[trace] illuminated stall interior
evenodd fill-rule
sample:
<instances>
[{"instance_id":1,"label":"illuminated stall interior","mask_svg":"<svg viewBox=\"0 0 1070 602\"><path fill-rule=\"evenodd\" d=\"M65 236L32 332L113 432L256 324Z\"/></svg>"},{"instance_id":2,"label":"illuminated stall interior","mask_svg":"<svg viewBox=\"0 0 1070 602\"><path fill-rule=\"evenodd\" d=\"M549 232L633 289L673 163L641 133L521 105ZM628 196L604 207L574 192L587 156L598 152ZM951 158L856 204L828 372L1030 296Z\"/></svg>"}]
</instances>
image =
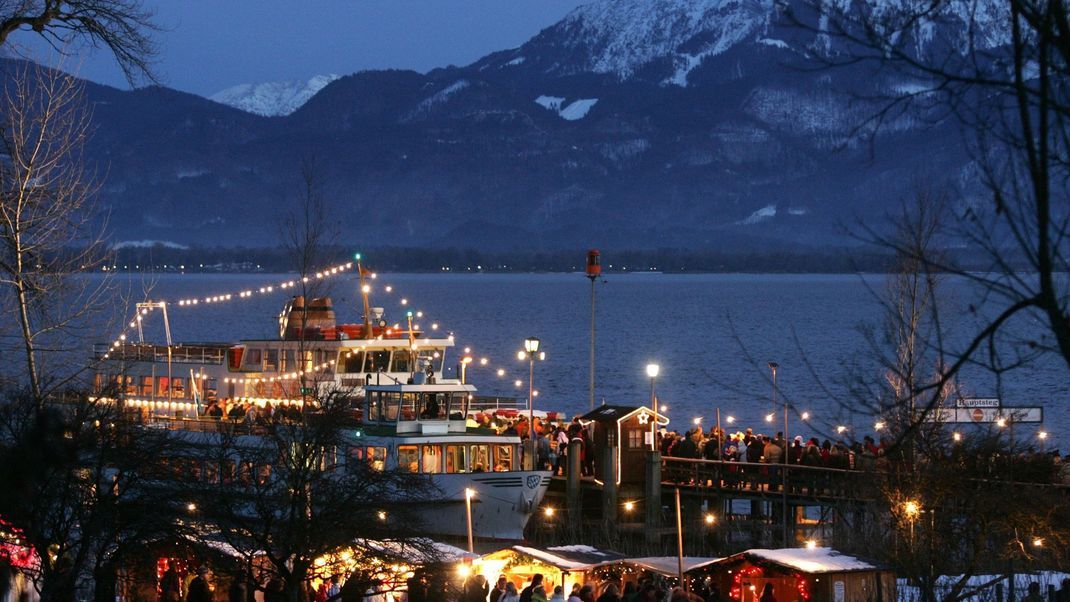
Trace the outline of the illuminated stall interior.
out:
<instances>
[{"instance_id":1,"label":"illuminated stall interior","mask_svg":"<svg viewBox=\"0 0 1070 602\"><path fill-rule=\"evenodd\" d=\"M601 564L622 559L623 555L613 551L601 550L585 545L574 545L539 548L518 545L485 555L472 562L471 574L481 574L493 585L502 574L521 590L537 574L542 574L548 595L552 593L554 586L562 584L566 595L576 583L582 585L592 581L594 568Z\"/></svg>"},{"instance_id":2,"label":"illuminated stall interior","mask_svg":"<svg viewBox=\"0 0 1070 602\"><path fill-rule=\"evenodd\" d=\"M593 574L601 583L614 582L623 589L624 585L628 583L642 584L648 582L664 582L671 588L678 584L678 558L674 556L628 558L615 562L602 564L593 570ZM720 559L701 557L684 557L682 561L684 574L690 585L711 577L710 567Z\"/></svg>"}]
</instances>

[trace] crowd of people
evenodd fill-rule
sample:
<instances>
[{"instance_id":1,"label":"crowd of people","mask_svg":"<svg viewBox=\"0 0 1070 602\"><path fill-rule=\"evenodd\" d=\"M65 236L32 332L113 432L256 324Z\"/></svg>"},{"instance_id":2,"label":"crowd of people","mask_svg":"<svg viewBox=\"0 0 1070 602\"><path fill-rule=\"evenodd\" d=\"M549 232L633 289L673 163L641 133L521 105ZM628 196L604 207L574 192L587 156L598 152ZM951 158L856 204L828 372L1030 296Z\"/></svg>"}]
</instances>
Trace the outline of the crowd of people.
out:
<instances>
[{"instance_id":1,"label":"crowd of people","mask_svg":"<svg viewBox=\"0 0 1070 602\"><path fill-rule=\"evenodd\" d=\"M720 594L703 584L698 584L694 592L688 592L679 587L671 588L663 581L645 580L641 582L628 582L621 586L615 582L601 584L598 590L591 584L573 584L567 593L563 586L547 584L542 574L536 574L521 590L504 576L499 577L492 588L480 574L467 582L459 602L712 602L720 600Z\"/></svg>"}]
</instances>

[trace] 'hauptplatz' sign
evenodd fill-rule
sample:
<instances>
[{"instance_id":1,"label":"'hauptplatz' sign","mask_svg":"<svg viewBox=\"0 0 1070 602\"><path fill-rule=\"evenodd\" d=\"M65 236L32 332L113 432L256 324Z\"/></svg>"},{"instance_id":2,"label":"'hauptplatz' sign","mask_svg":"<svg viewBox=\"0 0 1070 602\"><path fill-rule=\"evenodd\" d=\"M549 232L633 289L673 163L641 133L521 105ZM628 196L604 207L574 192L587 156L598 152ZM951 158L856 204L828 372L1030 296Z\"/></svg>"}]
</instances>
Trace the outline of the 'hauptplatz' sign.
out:
<instances>
[{"instance_id":1,"label":"'hauptplatz' sign","mask_svg":"<svg viewBox=\"0 0 1070 602\"><path fill-rule=\"evenodd\" d=\"M1002 407L1000 398L961 398L957 400L954 408L938 408L929 413L926 420L931 422L954 423L993 423L1003 420L1009 423L1043 423L1043 407Z\"/></svg>"}]
</instances>

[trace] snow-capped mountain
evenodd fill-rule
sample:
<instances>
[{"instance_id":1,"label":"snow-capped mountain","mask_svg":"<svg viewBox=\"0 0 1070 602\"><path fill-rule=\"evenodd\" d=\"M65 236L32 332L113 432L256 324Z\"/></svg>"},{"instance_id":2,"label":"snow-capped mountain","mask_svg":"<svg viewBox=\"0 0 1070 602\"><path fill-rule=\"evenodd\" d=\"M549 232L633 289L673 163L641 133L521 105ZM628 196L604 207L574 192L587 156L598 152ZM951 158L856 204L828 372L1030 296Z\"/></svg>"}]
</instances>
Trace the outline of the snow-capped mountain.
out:
<instances>
[{"instance_id":1,"label":"snow-capped mountain","mask_svg":"<svg viewBox=\"0 0 1070 602\"><path fill-rule=\"evenodd\" d=\"M294 112L324 87L341 76L333 74L315 76L306 81L290 81L253 84L241 84L225 89L210 96L211 100L248 112L263 116L284 116Z\"/></svg>"},{"instance_id":2,"label":"snow-capped mountain","mask_svg":"<svg viewBox=\"0 0 1070 602\"><path fill-rule=\"evenodd\" d=\"M858 138L858 127L879 106L868 100L892 91L925 90L925 79L854 63L835 69L813 62L815 53L838 51L822 33L822 15L803 14L812 26L800 29L782 15L794 6L812 6L812 0L598 0L578 9L518 47L494 53L466 66L436 69L427 73L399 70L370 71L297 83L237 87L213 97L242 111L163 88L125 92L96 88L94 152L109 159L103 194L121 226L147 240L163 239L188 244L270 244L277 229L265 204L285 202L283 191L294 189L295 154L310 153L321 159L333 191L331 215L368 245L441 246L513 249L536 242L543 248L664 247L735 251L843 242L836 225L858 216L879 217L923 184L965 191L975 182L958 124L941 114L896 113L885 118L880 135ZM930 23L918 23L902 42L932 52L934 43L961 49L963 16L950 13ZM999 23L999 14L979 9L987 0L953 0L945 6L975 5L970 19ZM827 0L831 2L866 1L878 9L913 0ZM985 47L998 46L1001 33L996 26L984 38Z\"/></svg>"}]
</instances>

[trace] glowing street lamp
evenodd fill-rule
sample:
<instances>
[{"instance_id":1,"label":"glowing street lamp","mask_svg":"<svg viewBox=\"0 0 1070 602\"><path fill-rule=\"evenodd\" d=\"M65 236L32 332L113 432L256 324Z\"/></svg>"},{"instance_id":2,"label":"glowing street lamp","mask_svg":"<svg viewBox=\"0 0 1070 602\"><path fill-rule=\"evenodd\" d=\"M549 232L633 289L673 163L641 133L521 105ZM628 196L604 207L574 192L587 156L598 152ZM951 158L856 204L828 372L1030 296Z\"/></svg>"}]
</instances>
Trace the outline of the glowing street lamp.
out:
<instances>
[{"instance_id":1,"label":"glowing street lamp","mask_svg":"<svg viewBox=\"0 0 1070 602\"><path fill-rule=\"evenodd\" d=\"M650 380L650 402L652 411L655 415L651 421L651 450L656 452L656 428L658 422L656 418L657 411L657 407L655 395L655 385L656 379L660 371L660 366L655 363L649 363L646 367L646 373Z\"/></svg>"},{"instance_id":2,"label":"glowing street lamp","mask_svg":"<svg viewBox=\"0 0 1070 602\"><path fill-rule=\"evenodd\" d=\"M525 457L525 463L531 471L535 469L536 436L533 410L533 404L535 393L533 385L534 369L535 359L545 360L545 352L539 352L540 344L540 340L536 337L528 337L524 342L524 351L518 353L518 359L522 360L526 357L529 361L529 394L528 398L529 406L529 443Z\"/></svg>"}]
</instances>

